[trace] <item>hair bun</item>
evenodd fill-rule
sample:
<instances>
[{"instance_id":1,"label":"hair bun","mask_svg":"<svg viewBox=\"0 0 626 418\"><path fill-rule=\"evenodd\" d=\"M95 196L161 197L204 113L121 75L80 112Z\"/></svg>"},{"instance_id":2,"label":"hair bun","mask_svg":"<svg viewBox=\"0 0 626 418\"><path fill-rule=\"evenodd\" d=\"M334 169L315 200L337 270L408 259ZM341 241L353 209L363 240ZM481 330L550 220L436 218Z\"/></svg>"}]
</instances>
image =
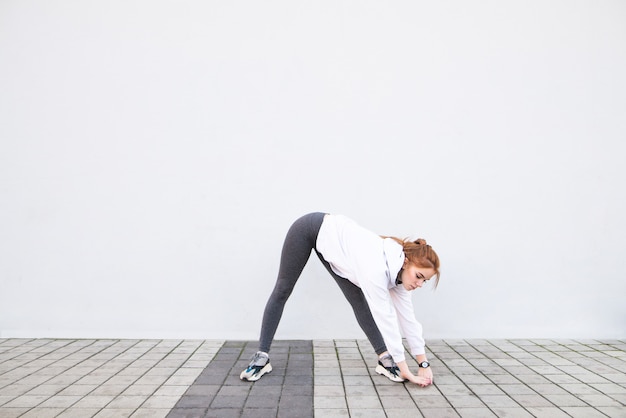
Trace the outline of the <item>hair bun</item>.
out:
<instances>
[{"instance_id":1,"label":"hair bun","mask_svg":"<svg viewBox=\"0 0 626 418\"><path fill-rule=\"evenodd\" d=\"M420 238L416 240L415 239L414 243L420 245L426 245L427 243L425 239Z\"/></svg>"}]
</instances>

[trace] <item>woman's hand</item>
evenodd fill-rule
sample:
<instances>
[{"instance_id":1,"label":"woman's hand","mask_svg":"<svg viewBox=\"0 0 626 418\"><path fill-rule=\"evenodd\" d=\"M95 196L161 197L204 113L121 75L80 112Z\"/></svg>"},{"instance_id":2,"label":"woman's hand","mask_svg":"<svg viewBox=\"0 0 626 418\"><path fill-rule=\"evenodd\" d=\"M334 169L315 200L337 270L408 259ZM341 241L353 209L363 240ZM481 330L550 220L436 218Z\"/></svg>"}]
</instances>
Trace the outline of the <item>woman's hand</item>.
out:
<instances>
[{"instance_id":1,"label":"woman's hand","mask_svg":"<svg viewBox=\"0 0 626 418\"><path fill-rule=\"evenodd\" d=\"M417 376L411 373L405 360L396 364L400 370L401 377L409 381L422 387L426 387L432 383L432 372L430 368L426 369L420 369ZM429 370L430 372L430 377L425 377L421 375L422 370Z\"/></svg>"},{"instance_id":2,"label":"woman's hand","mask_svg":"<svg viewBox=\"0 0 626 418\"><path fill-rule=\"evenodd\" d=\"M418 371L418 377L420 377L427 380L428 382L425 386L429 385L433 383L433 373L431 367L423 368L420 367Z\"/></svg>"}]
</instances>

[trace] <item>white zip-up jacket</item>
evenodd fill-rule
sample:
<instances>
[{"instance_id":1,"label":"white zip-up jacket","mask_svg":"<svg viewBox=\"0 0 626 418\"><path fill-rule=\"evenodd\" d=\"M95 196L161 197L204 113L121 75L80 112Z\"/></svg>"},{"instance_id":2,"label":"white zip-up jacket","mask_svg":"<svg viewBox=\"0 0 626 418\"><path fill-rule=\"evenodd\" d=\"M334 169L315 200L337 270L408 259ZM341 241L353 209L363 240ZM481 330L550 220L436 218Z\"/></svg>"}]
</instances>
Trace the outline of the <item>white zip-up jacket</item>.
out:
<instances>
[{"instance_id":1,"label":"white zip-up jacket","mask_svg":"<svg viewBox=\"0 0 626 418\"><path fill-rule=\"evenodd\" d=\"M425 354L425 344L422 334L422 325L416 320L410 293L400 284L396 284L397 274L402 268L405 257L402 246L392 239L381 237L360 226L350 219L341 215L326 215L321 226L315 246L337 275L350 281L361 288L377 325L382 335L388 350L396 363L406 360L402 339L402 334L406 338L413 356Z\"/></svg>"}]
</instances>

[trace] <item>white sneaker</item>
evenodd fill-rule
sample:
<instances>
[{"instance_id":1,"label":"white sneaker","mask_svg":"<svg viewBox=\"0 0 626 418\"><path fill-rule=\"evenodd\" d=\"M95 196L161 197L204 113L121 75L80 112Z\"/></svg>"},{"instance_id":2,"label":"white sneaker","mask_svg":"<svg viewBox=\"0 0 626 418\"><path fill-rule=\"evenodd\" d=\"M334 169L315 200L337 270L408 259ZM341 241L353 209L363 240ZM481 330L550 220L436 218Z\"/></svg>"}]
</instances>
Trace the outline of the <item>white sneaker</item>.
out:
<instances>
[{"instance_id":1,"label":"white sneaker","mask_svg":"<svg viewBox=\"0 0 626 418\"><path fill-rule=\"evenodd\" d=\"M249 365L240 375L240 379L250 381L256 381L260 379L263 375L272 371L272 367L270 363L268 354L264 352L258 351L254 356L251 361Z\"/></svg>"},{"instance_id":2,"label":"white sneaker","mask_svg":"<svg viewBox=\"0 0 626 418\"><path fill-rule=\"evenodd\" d=\"M385 376L389 379L394 382L404 382L405 380L400 375L400 371L390 354L386 354L386 355L379 359L378 364L376 368L377 373Z\"/></svg>"}]
</instances>

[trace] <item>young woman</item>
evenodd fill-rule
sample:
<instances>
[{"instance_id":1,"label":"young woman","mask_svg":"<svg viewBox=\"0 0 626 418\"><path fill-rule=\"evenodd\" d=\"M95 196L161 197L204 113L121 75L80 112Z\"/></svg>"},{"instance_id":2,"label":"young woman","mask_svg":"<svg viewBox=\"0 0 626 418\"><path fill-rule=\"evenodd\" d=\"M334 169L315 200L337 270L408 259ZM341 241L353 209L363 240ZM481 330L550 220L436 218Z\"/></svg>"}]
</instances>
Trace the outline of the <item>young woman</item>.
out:
<instances>
[{"instance_id":1,"label":"young woman","mask_svg":"<svg viewBox=\"0 0 626 418\"><path fill-rule=\"evenodd\" d=\"M425 354L425 343L422 336L422 328L415 318L410 292L433 278L438 282L440 265L438 256L425 240L405 241L392 237L381 237L363 228L345 216L319 213L311 213L296 220L290 228L284 242L277 281L264 311L258 351L248 366L240 375L241 380L255 381L272 370L268 354L286 302L313 250L339 286L352 307L357 320L379 357L376 371L393 381L402 382L406 380L425 387L433 382L433 375ZM407 339L411 353L418 360L419 368L417 376L411 372L406 361L402 335Z\"/></svg>"}]
</instances>

